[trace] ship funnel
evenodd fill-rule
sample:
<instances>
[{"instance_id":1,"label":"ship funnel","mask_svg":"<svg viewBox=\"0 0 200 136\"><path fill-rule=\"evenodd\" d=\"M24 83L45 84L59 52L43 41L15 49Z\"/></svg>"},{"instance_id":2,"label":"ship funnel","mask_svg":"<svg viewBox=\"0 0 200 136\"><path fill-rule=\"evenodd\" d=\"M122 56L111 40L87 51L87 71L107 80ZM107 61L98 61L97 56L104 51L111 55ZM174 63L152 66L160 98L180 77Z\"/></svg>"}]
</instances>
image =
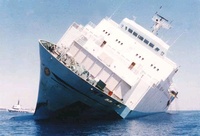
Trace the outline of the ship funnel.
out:
<instances>
[{"instance_id":1,"label":"ship funnel","mask_svg":"<svg viewBox=\"0 0 200 136\"><path fill-rule=\"evenodd\" d=\"M152 33L153 32L156 36L158 31L162 26L162 28L169 29L171 28L171 26L167 19L166 19L160 15L156 13L153 17L152 19L154 22Z\"/></svg>"}]
</instances>

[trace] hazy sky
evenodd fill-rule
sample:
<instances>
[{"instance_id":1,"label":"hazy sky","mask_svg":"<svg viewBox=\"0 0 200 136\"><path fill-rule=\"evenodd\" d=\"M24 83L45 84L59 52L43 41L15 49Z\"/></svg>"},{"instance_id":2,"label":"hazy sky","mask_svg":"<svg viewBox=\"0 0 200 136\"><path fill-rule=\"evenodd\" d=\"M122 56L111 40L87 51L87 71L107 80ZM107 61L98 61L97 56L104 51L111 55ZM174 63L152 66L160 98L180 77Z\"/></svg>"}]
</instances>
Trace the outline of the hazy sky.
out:
<instances>
[{"instance_id":1,"label":"hazy sky","mask_svg":"<svg viewBox=\"0 0 200 136\"><path fill-rule=\"evenodd\" d=\"M171 47L167 55L181 67L174 79L176 89L179 91L178 98L171 107L172 109L183 110L200 110L200 37L200 0L123 0L47 0L0 0L0 81L0 108L2 107L9 108L19 100L24 108L35 108L38 93L40 65L38 39L44 39L56 43L65 32L70 25L74 22L85 25L90 21L96 24L103 18L107 16L110 17L112 14L112 19L119 23L123 18L127 17L131 19L136 18L136 22L140 24L149 30L151 30L153 23L151 19L154 14L157 11L171 21L172 21L172 29L160 32L160 37L162 37L164 41L168 42ZM160 5L163 8L159 11Z\"/></svg>"}]
</instances>

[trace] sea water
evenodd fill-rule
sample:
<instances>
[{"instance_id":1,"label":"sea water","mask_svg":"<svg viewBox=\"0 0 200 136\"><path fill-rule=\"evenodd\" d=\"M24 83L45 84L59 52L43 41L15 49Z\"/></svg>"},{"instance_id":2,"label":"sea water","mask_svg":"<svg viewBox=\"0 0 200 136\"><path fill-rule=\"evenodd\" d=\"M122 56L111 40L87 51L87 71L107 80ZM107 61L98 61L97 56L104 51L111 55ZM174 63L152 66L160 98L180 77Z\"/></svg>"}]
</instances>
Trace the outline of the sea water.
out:
<instances>
[{"instance_id":1,"label":"sea water","mask_svg":"<svg viewBox=\"0 0 200 136\"><path fill-rule=\"evenodd\" d=\"M135 119L131 119L127 120L128 119L109 120L77 121L72 122L60 121L47 121L49 120L41 121L36 121L32 119L32 114L24 113L13 113L5 111L0 111L0 136L14 136L18 135L31 136L31 135L36 136L41 136L45 135L52 136L66 136L70 135L75 136L133 136L137 135L142 136L163 136L178 135L182 136L186 135L195 136L200 136L200 111L190 111L172 112L152 115Z\"/></svg>"}]
</instances>

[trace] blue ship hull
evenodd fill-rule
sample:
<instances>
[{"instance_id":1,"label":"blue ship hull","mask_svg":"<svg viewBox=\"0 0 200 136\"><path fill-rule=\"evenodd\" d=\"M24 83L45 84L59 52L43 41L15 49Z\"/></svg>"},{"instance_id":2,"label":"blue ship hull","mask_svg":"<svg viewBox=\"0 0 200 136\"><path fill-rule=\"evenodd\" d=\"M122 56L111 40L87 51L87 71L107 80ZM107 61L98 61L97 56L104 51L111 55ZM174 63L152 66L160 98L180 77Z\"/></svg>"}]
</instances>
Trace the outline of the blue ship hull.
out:
<instances>
[{"instance_id":1,"label":"blue ship hull","mask_svg":"<svg viewBox=\"0 0 200 136\"><path fill-rule=\"evenodd\" d=\"M36 119L44 119L53 117L60 118L79 118L108 117L114 117L125 118L127 114L131 112L126 106L114 99L109 96L96 87L90 84L73 72L63 64L50 52L40 43L40 60L41 64L39 90L38 99L36 109L34 115ZM111 101L113 102L108 102L107 100Z\"/></svg>"}]
</instances>

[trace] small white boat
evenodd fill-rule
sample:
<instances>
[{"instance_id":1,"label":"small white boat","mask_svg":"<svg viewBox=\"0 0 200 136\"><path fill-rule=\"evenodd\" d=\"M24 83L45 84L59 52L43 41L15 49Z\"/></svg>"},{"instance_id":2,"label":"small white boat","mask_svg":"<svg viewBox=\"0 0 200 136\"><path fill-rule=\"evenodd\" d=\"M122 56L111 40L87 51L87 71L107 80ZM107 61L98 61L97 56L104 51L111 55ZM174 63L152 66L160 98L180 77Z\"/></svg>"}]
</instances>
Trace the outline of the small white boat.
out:
<instances>
[{"instance_id":1,"label":"small white boat","mask_svg":"<svg viewBox=\"0 0 200 136\"><path fill-rule=\"evenodd\" d=\"M9 112L29 112L26 110L21 108L20 101L18 99L18 103L15 105L13 105L11 109L8 109Z\"/></svg>"}]
</instances>

